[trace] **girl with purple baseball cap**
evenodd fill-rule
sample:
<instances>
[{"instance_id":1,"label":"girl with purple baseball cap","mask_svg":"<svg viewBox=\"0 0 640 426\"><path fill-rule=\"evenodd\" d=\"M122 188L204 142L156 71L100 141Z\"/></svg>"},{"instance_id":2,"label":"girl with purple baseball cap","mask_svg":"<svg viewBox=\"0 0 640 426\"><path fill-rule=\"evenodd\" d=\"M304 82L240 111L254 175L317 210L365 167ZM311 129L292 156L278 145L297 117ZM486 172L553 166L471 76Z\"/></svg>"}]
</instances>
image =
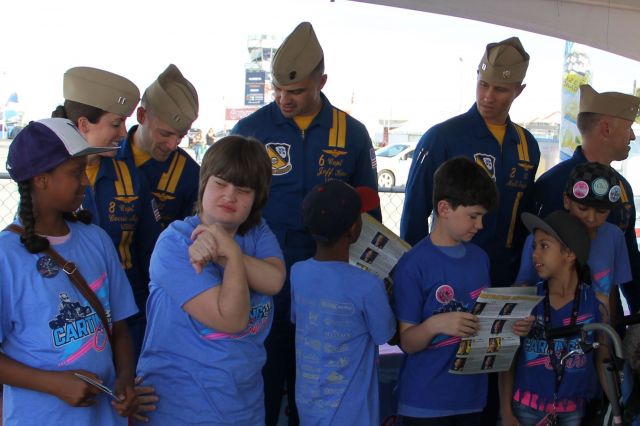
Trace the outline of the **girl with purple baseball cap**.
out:
<instances>
[{"instance_id":1,"label":"girl with purple baseball cap","mask_svg":"<svg viewBox=\"0 0 640 426\"><path fill-rule=\"evenodd\" d=\"M0 380L4 385L3 423L8 424L82 424L103 425L126 424L126 417L135 413L138 403L134 388L134 367L129 334L124 320L137 312L131 289L110 239L102 229L89 223L88 216L75 213L82 203L88 182L85 171L87 155L110 151L114 147L90 147L72 122L66 119L52 118L31 123L20 132L9 148L7 171L18 184L20 199L18 219L0 234L0 341L3 351L0 355ZM91 384L92 379L105 386Z\"/></svg>"}]
</instances>

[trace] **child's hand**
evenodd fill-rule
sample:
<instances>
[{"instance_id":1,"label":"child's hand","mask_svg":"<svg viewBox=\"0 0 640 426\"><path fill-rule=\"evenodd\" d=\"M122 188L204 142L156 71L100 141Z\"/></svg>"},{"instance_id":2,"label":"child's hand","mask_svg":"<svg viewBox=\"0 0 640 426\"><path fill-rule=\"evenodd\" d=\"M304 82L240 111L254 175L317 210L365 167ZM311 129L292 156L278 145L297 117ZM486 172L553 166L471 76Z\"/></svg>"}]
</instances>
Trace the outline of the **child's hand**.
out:
<instances>
[{"instance_id":1,"label":"child's hand","mask_svg":"<svg viewBox=\"0 0 640 426\"><path fill-rule=\"evenodd\" d=\"M137 411L139 403L134 387L134 382L129 378L119 378L115 380L114 388L114 392L121 401L112 401L112 405L121 417L127 417L132 415Z\"/></svg>"},{"instance_id":2,"label":"child's hand","mask_svg":"<svg viewBox=\"0 0 640 426\"><path fill-rule=\"evenodd\" d=\"M97 402L96 396L101 392L98 388L87 383L74 375L76 372L101 382L100 378L93 373L83 370L69 370L63 371L51 372L53 381L53 387L52 394L72 406L77 407L87 407L93 405Z\"/></svg>"},{"instance_id":3,"label":"child's hand","mask_svg":"<svg viewBox=\"0 0 640 426\"><path fill-rule=\"evenodd\" d=\"M222 226L215 224L210 225L199 225L192 233L191 237L194 242L189 248L190 261L197 273L200 273L205 265L211 262L218 263L224 267L228 258L234 256L239 256L242 254L239 247L231 235Z\"/></svg>"},{"instance_id":4,"label":"child's hand","mask_svg":"<svg viewBox=\"0 0 640 426\"><path fill-rule=\"evenodd\" d=\"M432 324L434 330L441 334L460 337L467 337L475 335L479 329L479 323L476 316L467 312L449 312L447 313L433 315L429 320Z\"/></svg>"},{"instance_id":5,"label":"child's hand","mask_svg":"<svg viewBox=\"0 0 640 426\"><path fill-rule=\"evenodd\" d=\"M141 386L143 382L143 377L136 377L135 382L135 391L138 397L139 404L137 412L133 416L136 420L147 423L149 419L146 415L147 412L155 411L156 407L155 403L159 401L159 397L155 393L155 389L151 386Z\"/></svg>"},{"instance_id":6,"label":"child's hand","mask_svg":"<svg viewBox=\"0 0 640 426\"><path fill-rule=\"evenodd\" d=\"M191 237L194 241L188 248L190 262L197 273L201 273L203 267L207 264L211 262L218 256L217 251L217 242L207 227L203 225L199 225L192 233Z\"/></svg>"},{"instance_id":7,"label":"child's hand","mask_svg":"<svg viewBox=\"0 0 640 426\"><path fill-rule=\"evenodd\" d=\"M528 335L532 327L535 318L533 315L529 315L529 316L523 319L516 321L513 325L512 330L515 334L519 336L524 337Z\"/></svg>"},{"instance_id":8,"label":"child's hand","mask_svg":"<svg viewBox=\"0 0 640 426\"><path fill-rule=\"evenodd\" d=\"M220 225L214 224L209 226L208 229L213 236L217 244L217 254L218 256L214 261L224 266L226 264L226 260L233 257L238 257L242 255L242 251L234 239L232 234Z\"/></svg>"}]
</instances>

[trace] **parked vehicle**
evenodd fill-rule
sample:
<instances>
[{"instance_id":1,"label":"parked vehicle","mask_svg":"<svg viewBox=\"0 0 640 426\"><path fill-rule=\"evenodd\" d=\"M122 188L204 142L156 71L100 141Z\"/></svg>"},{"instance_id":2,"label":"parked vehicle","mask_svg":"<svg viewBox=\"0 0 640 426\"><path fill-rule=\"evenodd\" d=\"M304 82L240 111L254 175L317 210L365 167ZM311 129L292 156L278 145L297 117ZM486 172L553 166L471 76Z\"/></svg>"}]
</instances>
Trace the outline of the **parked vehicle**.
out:
<instances>
[{"instance_id":1,"label":"parked vehicle","mask_svg":"<svg viewBox=\"0 0 640 426\"><path fill-rule=\"evenodd\" d=\"M376 156L378 173L378 186L382 188L404 187L406 183L414 151L416 147L416 143L397 143L380 149L376 152Z\"/></svg>"}]
</instances>

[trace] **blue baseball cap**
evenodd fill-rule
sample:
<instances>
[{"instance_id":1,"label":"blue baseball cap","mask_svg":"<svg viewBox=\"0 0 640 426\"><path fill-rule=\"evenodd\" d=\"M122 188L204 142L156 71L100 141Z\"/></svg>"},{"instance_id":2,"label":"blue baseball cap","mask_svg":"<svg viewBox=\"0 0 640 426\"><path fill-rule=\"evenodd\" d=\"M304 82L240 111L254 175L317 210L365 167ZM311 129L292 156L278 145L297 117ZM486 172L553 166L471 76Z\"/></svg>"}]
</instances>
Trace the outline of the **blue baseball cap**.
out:
<instances>
[{"instance_id":1,"label":"blue baseball cap","mask_svg":"<svg viewBox=\"0 0 640 426\"><path fill-rule=\"evenodd\" d=\"M73 157L77 157L117 150L117 147L91 147L80 133L75 124L71 120L60 118L49 118L29 123L15 138L10 145L6 165L6 169L13 180L17 182L25 181L50 170Z\"/></svg>"}]
</instances>

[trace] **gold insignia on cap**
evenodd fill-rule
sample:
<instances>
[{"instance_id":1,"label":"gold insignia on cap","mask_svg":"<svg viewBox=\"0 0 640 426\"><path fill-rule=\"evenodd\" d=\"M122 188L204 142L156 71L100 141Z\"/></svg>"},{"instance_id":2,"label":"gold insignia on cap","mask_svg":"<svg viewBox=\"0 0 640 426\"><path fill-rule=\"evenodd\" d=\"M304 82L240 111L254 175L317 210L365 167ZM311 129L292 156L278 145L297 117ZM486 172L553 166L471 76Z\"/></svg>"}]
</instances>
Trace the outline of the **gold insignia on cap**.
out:
<instances>
[{"instance_id":1,"label":"gold insignia on cap","mask_svg":"<svg viewBox=\"0 0 640 426\"><path fill-rule=\"evenodd\" d=\"M599 93L593 89L590 85L580 85L580 108L579 112L589 112L602 114L620 118L631 121L635 121L638 111L640 103L640 98L627 94L616 92L607 92Z\"/></svg>"},{"instance_id":2,"label":"gold insignia on cap","mask_svg":"<svg viewBox=\"0 0 640 426\"><path fill-rule=\"evenodd\" d=\"M518 83L523 81L525 77L529 62L529 56L517 37L512 37L497 43L492 43L488 44L479 66L478 72L481 79L488 82L499 83Z\"/></svg>"},{"instance_id":3,"label":"gold insignia on cap","mask_svg":"<svg viewBox=\"0 0 640 426\"><path fill-rule=\"evenodd\" d=\"M63 95L65 100L76 102L94 107L126 117L130 116L140 99L140 93L136 85L129 80L119 75L96 68L86 67L75 67L66 71L63 78Z\"/></svg>"},{"instance_id":4,"label":"gold insignia on cap","mask_svg":"<svg viewBox=\"0 0 640 426\"><path fill-rule=\"evenodd\" d=\"M323 52L312 26L309 22L301 22L294 30L284 41L275 53L272 63L272 76L273 82L277 85L286 85L296 83L306 78L313 71L323 58Z\"/></svg>"},{"instance_id":5,"label":"gold insignia on cap","mask_svg":"<svg viewBox=\"0 0 640 426\"><path fill-rule=\"evenodd\" d=\"M170 64L145 91L144 97L147 102L147 107L153 110L159 117L162 120L176 131L182 133L187 132L198 116L199 106L197 91L193 85L186 79L175 65Z\"/></svg>"}]
</instances>

